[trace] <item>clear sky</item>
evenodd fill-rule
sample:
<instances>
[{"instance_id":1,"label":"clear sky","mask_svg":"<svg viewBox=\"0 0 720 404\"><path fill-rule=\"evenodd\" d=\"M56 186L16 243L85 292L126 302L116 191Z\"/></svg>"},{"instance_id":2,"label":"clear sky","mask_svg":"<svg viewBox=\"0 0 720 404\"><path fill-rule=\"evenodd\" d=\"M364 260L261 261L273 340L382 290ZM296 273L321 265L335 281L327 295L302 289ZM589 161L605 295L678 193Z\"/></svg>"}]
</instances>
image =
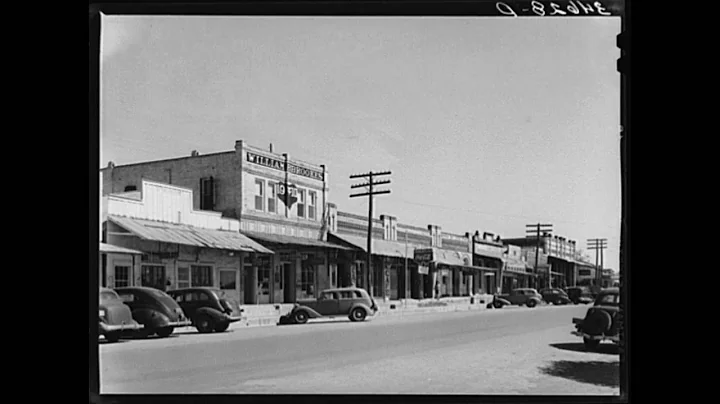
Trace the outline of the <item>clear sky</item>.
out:
<instances>
[{"instance_id":1,"label":"clear sky","mask_svg":"<svg viewBox=\"0 0 720 404\"><path fill-rule=\"evenodd\" d=\"M101 165L113 160L118 165L149 160L187 156L194 150L205 153L233 150L237 139L258 147L273 145L275 151L328 167L331 199L341 210L367 215L367 198L350 198L350 174L391 170L391 194L375 197L375 216L388 213L404 223L420 226L435 224L454 234L486 230L505 238L524 237L526 223L552 223L555 234L576 240L583 250L588 238L608 238L604 266L618 270L621 208L619 128L620 120L620 76L615 67L621 51L615 46L621 18L387 18L169 17L103 16L101 42Z\"/></svg>"}]
</instances>

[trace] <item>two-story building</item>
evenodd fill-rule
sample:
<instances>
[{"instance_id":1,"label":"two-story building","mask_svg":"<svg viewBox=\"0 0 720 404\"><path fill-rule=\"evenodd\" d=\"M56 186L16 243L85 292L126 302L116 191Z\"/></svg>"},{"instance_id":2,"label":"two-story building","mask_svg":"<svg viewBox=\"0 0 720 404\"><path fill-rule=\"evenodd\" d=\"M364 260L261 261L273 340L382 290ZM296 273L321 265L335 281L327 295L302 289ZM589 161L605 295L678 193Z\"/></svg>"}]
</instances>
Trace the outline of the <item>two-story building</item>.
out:
<instances>
[{"instance_id":1,"label":"two-story building","mask_svg":"<svg viewBox=\"0 0 720 404\"><path fill-rule=\"evenodd\" d=\"M109 164L102 172L103 195L119 192L136 191L144 179L191 189L193 209L219 212L224 219L238 219L239 232L264 246L275 254L258 255L252 262L246 262L247 273L244 302L249 304L293 302L297 299L316 296L318 290L333 284L332 280L337 278L336 266L331 264L344 251L353 251L349 247L327 241L327 202L329 191L327 184L328 173L324 165L318 165L291 158L288 154L279 154L252 146L237 140L234 150L203 155L195 152L186 157L122 165Z\"/></svg>"},{"instance_id":2,"label":"two-story building","mask_svg":"<svg viewBox=\"0 0 720 404\"><path fill-rule=\"evenodd\" d=\"M553 287L563 287L570 286L576 283L575 275L576 267L576 242L563 237L553 236L546 233L541 236L539 240L535 237L515 238L502 240L507 245L513 245L520 246L527 263L533 267L536 277L534 287L538 288ZM535 257L539 243L539 254ZM529 283L534 283L532 278ZM537 261L537 269L535 267Z\"/></svg>"},{"instance_id":3,"label":"two-story building","mask_svg":"<svg viewBox=\"0 0 720 404\"><path fill-rule=\"evenodd\" d=\"M532 268L528 269L528 265L525 256L523 256L521 247L509 244L505 246L506 250L504 254L504 267L502 275L502 293L509 293L513 289L530 287L530 279L532 276Z\"/></svg>"},{"instance_id":4,"label":"two-story building","mask_svg":"<svg viewBox=\"0 0 720 404\"><path fill-rule=\"evenodd\" d=\"M219 212L197 210L192 208L193 190L142 179L139 191L106 195L101 207L102 241L110 245L101 244L100 253L104 257L101 268L101 285L112 288L123 286L147 286L162 290L197 286L214 287L222 289L235 300L242 302L252 290L246 286L253 278L263 257L272 256L273 252L239 232L240 224L237 219L223 218Z\"/></svg>"}]
</instances>

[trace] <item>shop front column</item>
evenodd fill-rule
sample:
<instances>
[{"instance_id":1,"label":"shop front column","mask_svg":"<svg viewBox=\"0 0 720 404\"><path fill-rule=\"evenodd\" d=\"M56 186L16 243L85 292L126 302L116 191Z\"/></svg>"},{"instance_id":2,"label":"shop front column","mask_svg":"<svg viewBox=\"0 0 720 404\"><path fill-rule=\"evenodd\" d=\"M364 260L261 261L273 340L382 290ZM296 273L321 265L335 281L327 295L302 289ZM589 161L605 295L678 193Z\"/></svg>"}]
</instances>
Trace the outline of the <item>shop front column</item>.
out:
<instances>
[{"instance_id":1,"label":"shop front column","mask_svg":"<svg viewBox=\"0 0 720 404\"><path fill-rule=\"evenodd\" d=\"M258 302L257 290L258 278L258 272L257 257L253 252L251 255L252 265L251 267L246 267L248 271L246 275L245 290L245 304L257 304Z\"/></svg>"},{"instance_id":2,"label":"shop front column","mask_svg":"<svg viewBox=\"0 0 720 404\"><path fill-rule=\"evenodd\" d=\"M285 267L286 269L284 275L284 297L285 303L294 303L296 300L296 267L295 262L290 262L290 264Z\"/></svg>"},{"instance_id":3,"label":"shop front column","mask_svg":"<svg viewBox=\"0 0 720 404\"><path fill-rule=\"evenodd\" d=\"M429 285L430 293L426 294L433 298L439 298L439 291L436 291L436 289L435 285L437 284L438 280L438 271L435 265L433 264L431 269L430 267L430 280Z\"/></svg>"}]
</instances>

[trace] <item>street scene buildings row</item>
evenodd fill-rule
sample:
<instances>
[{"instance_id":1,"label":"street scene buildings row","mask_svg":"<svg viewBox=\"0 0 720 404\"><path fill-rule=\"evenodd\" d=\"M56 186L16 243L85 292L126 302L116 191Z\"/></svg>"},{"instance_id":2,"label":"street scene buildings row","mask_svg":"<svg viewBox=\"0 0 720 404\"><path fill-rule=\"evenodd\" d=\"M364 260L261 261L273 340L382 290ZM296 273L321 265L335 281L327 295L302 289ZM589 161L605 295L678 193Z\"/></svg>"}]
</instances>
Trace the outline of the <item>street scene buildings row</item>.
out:
<instances>
[{"instance_id":1,"label":"street scene buildings row","mask_svg":"<svg viewBox=\"0 0 720 404\"><path fill-rule=\"evenodd\" d=\"M244 304L292 303L298 299L315 297L322 289L354 285L367 289L373 296L392 300L492 294L520 287L566 286L613 282L609 273L601 279L595 276L595 266L580 257L573 241L557 236L543 235L540 240L524 238L504 239L490 232L444 233L439 225L416 226L397 222L397 217L386 214L372 219L372 245L371 268L366 268L368 217L338 210L337 205L329 202L328 169L323 165L313 164L259 148L237 141L233 151L202 155L196 152L187 157L115 166L112 162L101 170L101 235L99 273L101 285L108 287L136 285L151 286L162 290L193 286L217 287ZM535 267L535 249L540 252Z\"/></svg>"}]
</instances>

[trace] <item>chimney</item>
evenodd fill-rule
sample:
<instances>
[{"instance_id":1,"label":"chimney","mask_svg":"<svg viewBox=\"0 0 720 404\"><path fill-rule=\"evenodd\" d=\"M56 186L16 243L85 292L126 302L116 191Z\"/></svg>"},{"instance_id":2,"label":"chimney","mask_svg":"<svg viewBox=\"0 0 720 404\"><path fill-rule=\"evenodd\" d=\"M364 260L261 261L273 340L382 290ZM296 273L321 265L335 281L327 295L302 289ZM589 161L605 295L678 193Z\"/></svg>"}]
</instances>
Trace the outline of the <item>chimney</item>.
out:
<instances>
[{"instance_id":1,"label":"chimney","mask_svg":"<svg viewBox=\"0 0 720 404\"><path fill-rule=\"evenodd\" d=\"M199 152L197 150L193 150L191 153L191 156L194 157L199 156Z\"/></svg>"},{"instance_id":2,"label":"chimney","mask_svg":"<svg viewBox=\"0 0 720 404\"><path fill-rule=\"evenodd\" d=\"M115 167L115 163L113 161L109 161L108 164L108 166L107 167L111 169L113 169Z\"/></svg>"},{"instance_id":3,"label":"chimney","mask_svg":"<svg viewBox=\"0 0 720 404\"><path fill-rule=\"evenodd\" d=\"M273 153L273 145L274 144L270 143L269 148L270 153Z\"/></svg>"},{"instance_id":4,"label":"chimney","mask_svg":"<svg viewBox=\"0 0 720 404\"><path fill-rule=\"evenodd\" d=\"M235 148L236 152L240 152L242 149L243 145L243 141L241 140L236 140L235 144Z\"/></svg>"}]
</instances>

